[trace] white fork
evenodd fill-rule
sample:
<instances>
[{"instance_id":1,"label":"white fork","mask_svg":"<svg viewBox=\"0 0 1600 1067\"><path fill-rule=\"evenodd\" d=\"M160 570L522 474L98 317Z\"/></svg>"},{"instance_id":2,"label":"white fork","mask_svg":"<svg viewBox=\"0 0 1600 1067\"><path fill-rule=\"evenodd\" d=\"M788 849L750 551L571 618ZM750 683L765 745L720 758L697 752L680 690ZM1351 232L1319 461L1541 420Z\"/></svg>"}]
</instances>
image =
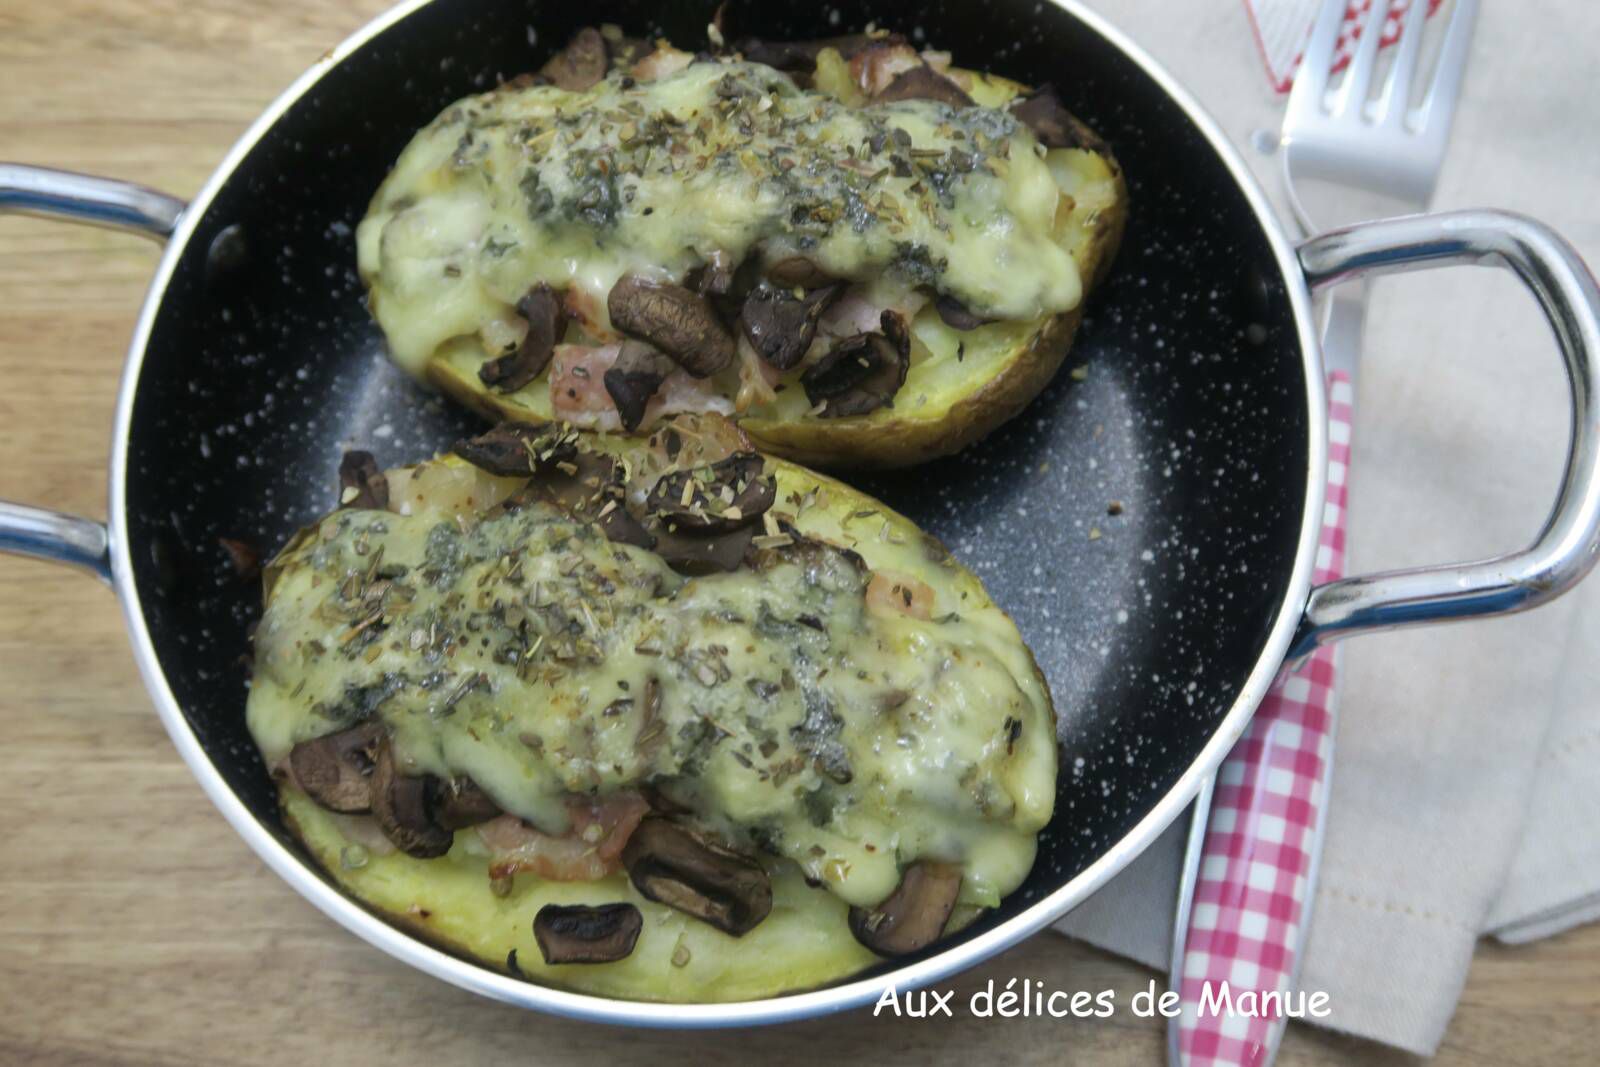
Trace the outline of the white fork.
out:
<instances>
[{"instance_id":1,"label":"white fork","mask_svg":"<svg viewBox=\"0 0 1600 1067\"><path fill-rule=\"evenodd\" d=\"M1351 217L1352 207L1366 207L1351 192L1376 194L1406 212L1424 209L1431 198L1448 144L1449 133L1468 53L1479 0L1454 0L1434 76L1422 100L1414 104L1412 91L1422 51L1428 0L1411 0L1385 83L1375 99L1371 94L1384 22L1391 6L1388 0L1372 0L1356 52L1339 87L1330 91L1332 59L1347 4L1329 0L1319 12L1288 102L1280 142L1288 199L1297 221L1308 234L1371 217L1370 211ZM1330 192L1318 200L1316 214L1307 207L1307 192Z\"/></svg>"},{"instance_id":2,"label":"white fork","mask_svg":"<svg viewBox=\"0 0 1600 1067\"><path fill-rule=\"evenodd\" d=\"M1313 655L1291 687L1282 679L1261 705L1240 742L1196 801L1179 892L1170 987L1181 991L1183 1014L1169 1023L1168 1059L1176 1067L1268 1066L1282 1038L1284 1019L1202 1016L1197 1009L1204 983L1286 992L1296 980L1309 923L1324 830L1333 747L1337 661L1332 646ZM1413 99L1429 0L1411 0L1391 65L1376 98L1372 97L1381 37L1391 0L1371 0L1356 52L1339 87L1331 89L1331 66L1349 0L1323 0L1291 93L1280 139L1288 201L1304 234L1380 215L1421 211L1430 201L1445 153L1479 0L1454 0L1434 74L1420 104ZM1350 409L1365 312L1365 282L1336 288L1327 302L1322 348L1330 399L1329 494L1314 581L1321 583L1343 576L1344 474L1349 447ZM1266 892L1258 882L1262 868L1273 876Z\"/></svg>"},{"instance_id":3,"label":"white fork","mask_svg":"<svg viewBox=\"0 0 1600 1067\"><path fill-rule=\"evenodd\" d=\"M1375 100L1371 93L1389 0L1371 0L1359 45L1338 88L1330 89L1332 60L1347 6L1343 0L1325 0L1315 23L1288 101L1279 143L1287 198L1303 236L1372 218L1425 210L1432 197L1445 154L1478 8L1478 0L1454 0L1433 77L1421 102L1414 102L1412 92L1422 51L1428 0L1411 0L1386 80ZM1325 368L1330 377L1342 375L1353 393L1365 316L1366 282L1334 289L1327 301L1321 344Z\"/></svg>"}]
</instances>

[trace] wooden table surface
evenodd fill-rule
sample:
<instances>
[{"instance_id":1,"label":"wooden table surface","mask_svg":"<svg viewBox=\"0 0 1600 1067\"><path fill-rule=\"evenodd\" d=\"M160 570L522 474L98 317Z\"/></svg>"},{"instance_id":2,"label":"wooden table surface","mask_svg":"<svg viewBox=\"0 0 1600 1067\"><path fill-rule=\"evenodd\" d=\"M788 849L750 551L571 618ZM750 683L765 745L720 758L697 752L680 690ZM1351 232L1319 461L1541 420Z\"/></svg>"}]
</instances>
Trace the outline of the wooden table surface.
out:
<instances>
[{"instance_id":1,"label":"wooden table surface","mask_svg":"<svg viewBox=\"0 0 1600 1067\"><path fill-rule=\"evenodd\" d=\"M136 674L113 597L93 581L61 569L0 557L0 934L0 1063L366 1063L436 1054L449 1063L584 1061L618 1066L691 1055L703 1062L843 1062L856 1057L966 1062L1157 1064L1163 1048L1160 1026L1122 1012L1109 1021L884 1021L863 1013L748 1033L668 1035L580 1026L492 1004L411 971L338 929L271 875L214 812L168 742ZM7 0L0 14L0 157L107 174L190 195L256 113L317 56L382 8L386 1L245 0ZM5 217L0 233L0 497L102 517L111 417L122 354L156 254L153 246L128 237ZM1483 946L1438 1063L1507 1065L1593 1062L1600 1035L1600 926L1522 949ZM1036 977L1055 989L1116 989L1121 1005L1150 977L1139 968L1045 934L957 981L957 1003L987 978ZM1280 1064L1403 1063L1410 1058L1322 1031L1293 1028Z\"/></svg>"}]
</instances>

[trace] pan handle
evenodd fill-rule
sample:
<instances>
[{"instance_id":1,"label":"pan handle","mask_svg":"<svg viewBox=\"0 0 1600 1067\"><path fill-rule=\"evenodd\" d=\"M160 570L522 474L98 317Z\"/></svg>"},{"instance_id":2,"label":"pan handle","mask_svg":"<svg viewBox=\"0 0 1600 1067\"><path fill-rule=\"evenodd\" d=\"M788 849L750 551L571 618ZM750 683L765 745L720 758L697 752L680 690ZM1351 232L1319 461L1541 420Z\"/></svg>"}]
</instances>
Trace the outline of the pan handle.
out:
<instances>
[{"instance_id":1,"label":"pan handle","mask_svg":"<svg viewBox=\"0 0 1600 1067\"><path fill-rule=\"evenodd\" d=\"M0 162L0 214L26 214L139 234L163 242L174 232L186 206L185 202L139 185L58 170ZM104 523L40 508L0 501L0 551L72 565L110 583L112 572L109 529Z\"/></svg>"},{"instance_id":2,"label":"pan handle","mask_svg":"<svg viewBox=\"0 0 1600 1067\"><path fill-rule=\"evenodd\" d=\"M0 162L0 214L21 214L66 221L138 234L164 243L175 230L187 203L141 185L60 170Z\"/></svg>"},{"instance_id":3,"label":"pan handle","mask_svg":"<svg viewBox=\"0 0 1600 1067\"><path fill-rule=\"evenodd\" d=\"M1571 392L1572 427L1565 469L1556 501L1534 544L1521 551L1481 561L1386 572L1342 579L1313 588L1289 656L1296 659L1331 641L1358 634L1432 622L1513 613L1536 607L1566 592L1592 568L1600 550L1600 415L1593 392L1600 377L1600 287L1573 247L1542 223L1511 213L1481 210L1404 217L1368 223L1319 235L1301 244L1297 253L1308 284L1315 289L1362 277L1460 263L1498 266L1514 271L1537 299L1549 320L1563 357Z\"/></svg>"}]
</instances>

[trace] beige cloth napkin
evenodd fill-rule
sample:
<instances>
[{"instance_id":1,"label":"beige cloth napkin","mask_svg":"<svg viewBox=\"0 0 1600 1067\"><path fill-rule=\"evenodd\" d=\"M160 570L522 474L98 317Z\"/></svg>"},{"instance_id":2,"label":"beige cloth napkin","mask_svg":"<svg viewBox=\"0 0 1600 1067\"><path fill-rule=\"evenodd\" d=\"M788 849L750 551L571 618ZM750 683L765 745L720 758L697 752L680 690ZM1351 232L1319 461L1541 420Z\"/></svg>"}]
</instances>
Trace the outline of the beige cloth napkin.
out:
<instances>
[{"instance_id":1,"label":"beige cloth napkin","mask_svg":"<svg viewBox=\"0 0 1600 1067\"><path fill-rule=\"evenodd\" d=\"M1431 1055L1446 1030L1479 937L1490 933L1511 944L1548 936L1600 916L1600 582L1599 575L1555 605L1518 617L1356 639L1346 649L1328 831L1300 988L1331 994L1331 1027ZM1481 557L1521 546L1533 538L1553 498L1567 439L1567 391L1548 329L1532 301L1506 273L1461 269L1383 281L1373 293L1356 404L1348 560L1350 573ZM1525 212L1551 224L1600 266L1600 217L1592 187L1600 168L1600 131L1591 112L1600 27L1600 5L1583 0L1483 3L1449 158L1434 202L1437 209L1490 206ZM1277 129L1284 103L1268 89L1240 0L1091 0L1174 72L1241 146L1255 129ZM1063 931L1165 970L1184 825L1172 827L1136 864L1060 924ZM1279 195L1278 164L1244 150L1272 195Z\"/></svg>"}]
</instances>

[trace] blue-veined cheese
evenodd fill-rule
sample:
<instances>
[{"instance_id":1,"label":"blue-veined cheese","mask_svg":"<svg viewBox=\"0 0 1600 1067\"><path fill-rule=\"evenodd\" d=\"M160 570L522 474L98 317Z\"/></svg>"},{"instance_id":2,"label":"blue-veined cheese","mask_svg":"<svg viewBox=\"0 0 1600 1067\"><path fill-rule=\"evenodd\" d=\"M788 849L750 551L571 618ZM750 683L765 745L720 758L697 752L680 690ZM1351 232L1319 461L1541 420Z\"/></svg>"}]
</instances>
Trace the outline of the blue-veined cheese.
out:
<instances>
[{"instance_id":1,"label":"blue-veined cheese","mask_svg":"<svg viewBox=\"0 0 1600 1067\"><path fill-rule=\"evenodd\" d=\"M398 363L418 376L439 346L506 322L517 299L538 281L590 294L596 319L604 323L604 297L618 278L632 271L674 280L716 256L738 263L758 248L767 261L802 253L834 276L862 283L886 307L914 288L952 296L980 315L1025 322L1077 307L1083 288L1070 253L1051 237L1062 192L1031 133L1002 109L954 108L921 99L852 109L822 93L800 90L785 76L760 64L706 60L653 81L636 81L617 70L588 91L573 93L550 86L507 87L456 103L415 137L377 194L358 232L359 265L370 289L372 307Z\"/></svg>"},{"instance_id":2,"label":"blue-veined cheese","mask_svg":"<svg viewBox=\"0 0 1600 1067\"><path fill-rule=\"evenodd\" d=\"M406 772L470 776L506 810L553 834L566 830L565 798L651 784L724 835L782 857L850 904L875 905L894 889L904 864L930 857L962 865L966 901L993 905L1025 878L1054 802L1055 738L1049 700L1014 629L971 578L872 515L817 517L818 532L842 544L859 521L881 566L913 575L951 574L936 583L933 619L877 614L865 606L867 576L835 549L794 556L763 569L685 579L652 553L605 541L596 530L540 505L482 518L516 484L447 460L390 475L393 498L406 513L346 510L327 518L276 563L269 602L256 636L256 671L248 706L249 727L269 764L282 759L293 745L372 716L389 726Z\"/></svg>"}]
</instances>

